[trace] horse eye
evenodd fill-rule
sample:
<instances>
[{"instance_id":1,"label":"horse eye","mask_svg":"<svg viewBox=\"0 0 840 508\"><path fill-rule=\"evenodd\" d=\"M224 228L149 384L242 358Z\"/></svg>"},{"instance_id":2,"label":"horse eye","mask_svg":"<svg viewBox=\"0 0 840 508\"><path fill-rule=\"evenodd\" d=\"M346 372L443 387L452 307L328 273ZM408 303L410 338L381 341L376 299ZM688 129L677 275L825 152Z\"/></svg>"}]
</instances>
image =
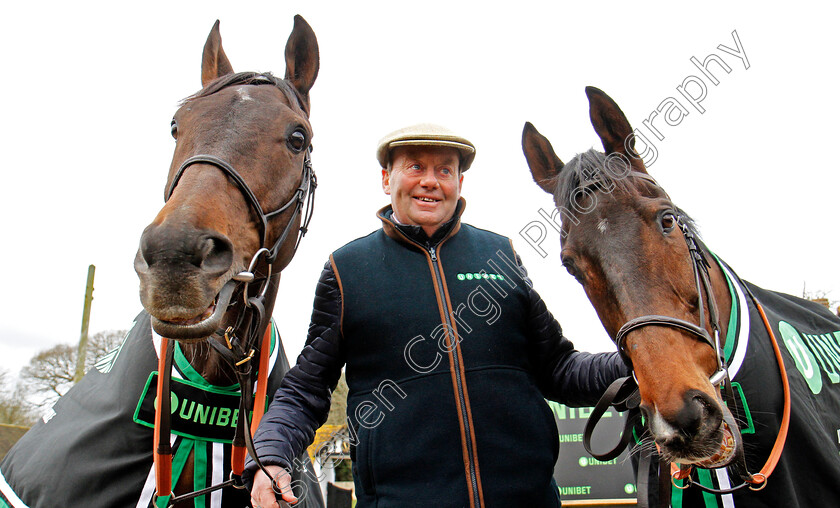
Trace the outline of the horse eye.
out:
<instances>
[{"instance_id":1,"label":"horse eye","mask_svg":"<svg viewBox=\"0 0 840 508\"><path fill-rule=\"evenodd\" d=\"M671 213L666 213L661 217L660 222L661 227L664 233L667 234L673 230L676 225L676 217Z\"/></svg>"},{"instance_id":2,"label":"horse eye","mask_svg":"<svg viewBox=\"0 0 840 508\"><path fill-rule=\"evenodd\" d=\"M171 122L171 134L173 138L177 140L177 123L174 118Z\"/></svg>"},{"instance_id":3,"label":"horse eye","mask_svg":"<svg viewBox=\"0 0 840 508\"><path fill-rule=\"evenodd\" d=\"M575 266L574 262L570 259L566 258L561 261L562 266L566 269L569 274L576 278L577 278Z\"/></svg>"},{"instance_id":4,"label":"horse eye","mask_svg":"<svg viewBox=\"0 0 840 508\"><path fill-rule=\"evenodd\" d=\"M287 141L291 149L296 152L300 152L304 149L306 141L306 137L304 133L299 130L295 130L289 137Z\"/></svg>"}]
</instances>

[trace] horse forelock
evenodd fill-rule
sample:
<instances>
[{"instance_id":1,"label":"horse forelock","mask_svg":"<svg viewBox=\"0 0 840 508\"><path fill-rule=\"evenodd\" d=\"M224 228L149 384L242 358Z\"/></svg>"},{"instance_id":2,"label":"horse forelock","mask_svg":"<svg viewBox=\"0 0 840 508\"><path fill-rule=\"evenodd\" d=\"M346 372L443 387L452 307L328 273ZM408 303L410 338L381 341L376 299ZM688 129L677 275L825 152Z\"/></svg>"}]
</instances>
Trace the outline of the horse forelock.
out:
<instances>
[{"instance_id":1,"label":"horse forelock","mask_svg":"<svg viewBox=\"0 0 840 508\"><path fill-rule=\"evenodd\" d=\"M581 204L577 201L582 193L588 194L611 189L610 193L622 192L629 193L634 185L630 177L617 178L614 173L605 170L608 158L602 153L593 148L576 155L564 165L558 176L554 199L555 203L560 209L577 216L586 212L581 211Z\"/></svg>"},{"instance_id":2,"label":"horse forelock","mask_svg":"<svg viewBox=\"0 0 840 508\"><path fill-rule=\"evenodd\" d=\"M554 200L557 207L573 214L579 214L578 210L580 206L575 200L579 194L591 189L610 194L617 193L631 194L636 192L636 177L626 173L626 169L614 167L609 172L606 168L606 164L621 164L621 158L609 158L603 153L593 148L576 155L564 165L557 178ZM675 212L679 215L691 233L700 238L700 232L694 219L678 206L674 205Z\"/></svg>"},{"instance_id":3,"label":"horse forelock","mask_svg":"<svg viewBox=\"0 0 840 508\"><path fill-rule=\"evenodd\" d=\"M290 106L297 106L308 118L309 112L309 108L307 103L298 91L284 79L275 76L269 72L262 73L254 72L239 72L222 76L212 81L196 93L184 99L180 103L180 107L197 99L209 96L214 94L225 88L236 85L272 85L283 92Z\"/></svg>"}]
</instances>

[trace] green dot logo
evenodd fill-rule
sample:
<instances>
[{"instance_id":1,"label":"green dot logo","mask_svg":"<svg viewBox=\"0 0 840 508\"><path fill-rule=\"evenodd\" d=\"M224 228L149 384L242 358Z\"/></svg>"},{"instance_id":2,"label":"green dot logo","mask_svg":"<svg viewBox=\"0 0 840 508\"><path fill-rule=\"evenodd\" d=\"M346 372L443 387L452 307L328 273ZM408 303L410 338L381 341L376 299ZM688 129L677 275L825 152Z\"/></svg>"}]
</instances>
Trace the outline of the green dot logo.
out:
<instances>
[{"instance_id":1,"label":"green dot logo","mask_svg":"<svg viewBox=\"0 0 840 508\"><path fill-rule=\"evenodd\" d=\"M482 276L483 279L488 279L489 277L490 276L486 273L483 273Z\"/></svg>"},{"instance_id":2,"label":"green dot logo","mask_svg":"<svg viewBox=\"0 0 840 508\"><path fill-rule=\"evenodd\" d=\"M504 277L502 275L498 275L498 279L502 281L504 281Z\"/></svg>"},{"instance_id":3,"label":"green dot logo","mask_svg":"<svg viewBox=\"0 0 840 508\"><path fill-rule=\"evenodd\" d=\"M473 274L471 273L467 273L466 275L466 279L468 280L472 280L473 278Z\"/></svg>"},{"instance_id":4,"label":"green dot logo","mask_svg":"<svg viewBox=\"0 0 840 508\"><path fill-rule=\"evenodd\" d=\"M496 280L497 279L497 275L495 274L490 274L489 276L492 280Z\"/></svg>"},{"instance_id":5,"label":"green dot logo","mask_svg":"<svg viewBox=\"0 0 840 508\"><path fill-rule=\"evenodd\" d=\"M588 464L588 459L585 457L580 457L578 462L580 467L586 467Z\"/></svg>"},{"instance_id":6,"label":"green dot logo","mask_svg":"<svg viewBox=\"0 0 840 508\"><path fill-rule=\"evenodd\" d=\"M475 279L481 279L481 273L475 273L474 276Z\"/></svg>"},{"instance_id":7,"label":"green dot logo","mask_svg":"<svg viewBox=\"0 0 840 508\"><path fill-rule=\"evenodd\" d=\"M624 486L624 492L628 494L632 494L636 492L636 488L634 484L629 483Z\"/></svg>"},{"instance_id":8,"label":"green dot logo","mask_svg":"<svg viewBox=\"0 0 840 508\"><path fill-rule=\"evenodd\" d=\"M457 279L462 281L465 280L465 275L461 273L460 273L458 274L457 275Z\"/></svg>"}]
</instances>

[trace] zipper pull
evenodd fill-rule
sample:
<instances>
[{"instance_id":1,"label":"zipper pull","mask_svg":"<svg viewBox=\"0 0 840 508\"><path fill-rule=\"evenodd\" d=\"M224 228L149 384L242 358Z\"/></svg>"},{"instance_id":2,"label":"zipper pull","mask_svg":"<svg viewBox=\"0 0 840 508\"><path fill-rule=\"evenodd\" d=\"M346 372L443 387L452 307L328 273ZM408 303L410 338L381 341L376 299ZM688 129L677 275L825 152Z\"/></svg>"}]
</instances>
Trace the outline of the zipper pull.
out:
<instances>
[{"instance_id":1,"label":"zipper pull","mask_svg":"<svg viewBox=\"0 0 840 508\"><path fill-rule=\"evenodd\" d=\"M435 247L430 247L429 250L432 262L437 260Z\"/></svg>"}]
</instances>

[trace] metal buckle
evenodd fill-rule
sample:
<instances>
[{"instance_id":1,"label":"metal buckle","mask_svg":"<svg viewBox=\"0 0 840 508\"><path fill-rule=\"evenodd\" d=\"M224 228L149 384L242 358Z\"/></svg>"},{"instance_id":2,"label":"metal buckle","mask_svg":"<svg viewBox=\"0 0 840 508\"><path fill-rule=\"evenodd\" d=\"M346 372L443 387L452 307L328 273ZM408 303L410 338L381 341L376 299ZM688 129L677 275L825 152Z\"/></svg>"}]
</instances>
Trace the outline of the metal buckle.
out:
<instances>
[{"instance_id":1,"label":"metal buckle","mask_svg":"<svg viewBox=\"0 0 840 508\"><path fill-rule=\"evenodd\" d=\"M240 475L236 475L232 470L229 475L229 479L232 483L232 486L237 489L246 489L246 484L242 481L242 477Z\"/></svg>"},{"instance_id":2,"label":"metal buckle","mask_svg":"<svg viewBox=\"0 0 840 508\"><path fill-rule=\"evenodd\" d=\"M262 246L254 255L247 270L239 273L234 276L233 279L244 283L243 290L243 300L247 308L248 307L252 306L248 300L248 287L255 277L254 272L255 267L260 256L264 254L270 254L270 250ZM268 273L266 277L266 281L261 290L259 296L264 298L266 294L272 272L272 267L269 263L268 268Z\"/></svg>"},{"instance_id":3,"label":"metal buckle","mask_svg":"<svg viewBox=\"0 0 840 508\"><path fill-rule=\"evenodd\" d=\"M676 471L671 474L671 482L673 487L679 490L686 490L691 486L693 482L689 475L684 478L677 478L682 473L681 469ZM686 480L682 486L677 484L677 480Z\"/></svg>"},{"instance_id":4,"label":"metal buckle","mask_svg":"<svg viewBox=\"0 0 840 508\"><path fill-rule=\"evenodd\" d=\"M751 486L750 484L749 489L755 491L759 491L765 488L767 484L767 478L765 474L760 473L756 473L751 476L751 480L755 480L757 477L761 477L761 481L754 483L750 480ZM758 485L757 487L753 485Z\"/></svg>"}]
</instances>

